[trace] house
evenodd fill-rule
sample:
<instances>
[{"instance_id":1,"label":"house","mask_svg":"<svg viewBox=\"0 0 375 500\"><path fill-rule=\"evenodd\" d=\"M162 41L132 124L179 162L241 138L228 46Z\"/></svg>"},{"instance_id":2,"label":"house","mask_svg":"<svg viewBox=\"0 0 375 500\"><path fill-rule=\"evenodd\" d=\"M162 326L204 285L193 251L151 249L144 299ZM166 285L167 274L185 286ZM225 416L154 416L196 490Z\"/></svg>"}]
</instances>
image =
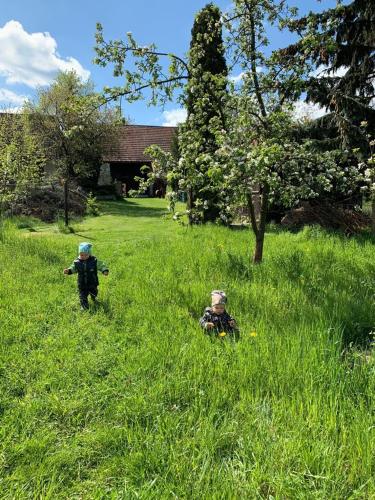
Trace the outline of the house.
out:
<instances>
[{"instance_id":1,"label":"house","mask_svg":"<svg viewBox=\"0 0 375 500\"><path fill-rule=\"evenodd\" d=\"M145 149L151 145L157 145L167 152L171 151L173 140L177 131L176 127L153 126L143 125L125 125L121 127L118 139L115 143L110 145L103 156L103 161L98 182L98 186L106 186L114 183L126 193L130 190L138 188L138 184L134 177L142 177L141 167L145 165L151 166L151 158L144 154ZM150 190L149 195L154 195L155 188Z\"/></svg>"}]
</instances>

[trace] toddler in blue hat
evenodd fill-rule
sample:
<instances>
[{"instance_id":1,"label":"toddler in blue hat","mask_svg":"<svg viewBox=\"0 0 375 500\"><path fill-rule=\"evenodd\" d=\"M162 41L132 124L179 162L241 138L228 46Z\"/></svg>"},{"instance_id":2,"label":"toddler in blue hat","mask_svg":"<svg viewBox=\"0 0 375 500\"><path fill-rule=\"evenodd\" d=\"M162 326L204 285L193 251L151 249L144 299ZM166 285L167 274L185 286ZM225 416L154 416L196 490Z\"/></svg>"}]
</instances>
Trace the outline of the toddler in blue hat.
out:
<instances>
[{"instance_id":1,"label":"toddler in blue hat","mask_svg":"<svg viewBox=\"0 0 375 500\"><path fill-rule=\"evenodd\" d=\"M89 309L88 298L89 294L94 302L95 301L98 293L98 287L99 283L98 276L98 271L107 276L110 271L103 261L98 260L95 256L92 255L92 244L87 242L79 243L79 253L78 258L73 261L72 265L64 270L64 274L70 275L71 274L77 274L77 281L81 307L82 311Z\"/></svg>"}]
</instances>

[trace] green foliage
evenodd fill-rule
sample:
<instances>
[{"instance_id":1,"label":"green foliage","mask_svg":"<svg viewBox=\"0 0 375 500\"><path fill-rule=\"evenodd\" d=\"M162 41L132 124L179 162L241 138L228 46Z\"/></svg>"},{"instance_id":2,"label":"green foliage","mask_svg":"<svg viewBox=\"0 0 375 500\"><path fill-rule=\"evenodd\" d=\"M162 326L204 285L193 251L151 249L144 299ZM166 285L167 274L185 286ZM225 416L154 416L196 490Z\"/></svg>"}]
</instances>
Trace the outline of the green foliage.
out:
<instances>
[{"instance_id":1,"label":"green foliage","mask_svg":"<svg viewBox=\"0 0 375 500\"><path fill-rule=\"evenodd\" d=\"M369 154L368 139L359 125L365 119L372 131L375 126L375 111L371 103L374 96L374 72L375 68L373 28L375 21L374 3L363 0L355 0L346 5L338 2L336 7L317 13L311 13L299 19L289 20L285 23L299 38L298 42L276 53L275 59L287 66L292 77L298 79L300 92L307 91L307 100L319 104L331 112L341 142L345 148L359 147L363 155Z\"/></svg>"},{"instance_id":2,"label":"green foliage","mask_svg":"<svg viewBox=\"0 0 375 500\"><path fill-rule=\"evenodd\" d=\"M91 82L82 82L76 73L72 72L60 73L50 87L39 90L36 101L26 105L30 130L39 140L43 144L46 157L54 165L57 175L61 178L69 180L76 179L84 186L92 186L96 184L104 148L108 146L110 140L112 145L116 140L119 120L116 110L102 108L102 98L93 91L93 86Z\"/></svg>"},{"instance_id":3,"label":"green foliage","mask_svg":"<svg viewBox=\"0 0 375 500\"><path fill-rule=\"evenodd\" d=\"M204 498L371 498L375 495L373 414L375 389L374 359L360 348L374 327L374 240L362 238L348 240L320 231L266 233L267 248L263 267L250 265L248 247L254 238L249 231L233 232L226 228L208 225L184 229L163 218L164 200L137 200L106 203L102 208L105 216L85 219L78 235L55 234L49 230L29 235L8 226L0 250L1 267L0 310L0 422L0 498L10 498ZM79 311L75 279L60 272L76 255L77 243L84 238L94 240L94 253L111 265L111 274L100 282L99 306L84 314ZM228 310L239 322L243 339L236 345L210 341L197 325L212 288L224 288L229 296Z\"/></svg>"},{"instance_id":4,"label":"green foliage","mask_svg":"<svg viewBox=\"0 0 375 500\"><path fill-rule=\"evenodd\" d=\"M10 114L0 113L0 213L7 209L11 209L17 202L21 200L34 188L42 183L43 168L46 162L45 157L39 142L36 137L28 133L24 114Z\"/></svg>"},{"instance_id":5,"label":"green foliage","mask_svg":"<svg viewBox=\"0 0 375 500\"><path fill-rule=\"evenodd\" d=\"M96 197L92 194L94 193L90 192L89 195L86 200L86 213L87 215L96 216L100 215L100 212L98 203Z\"/></svg>"},{"instance_id":6,"label":"green foliage","mask_svg":"<svg viewBox=\"0 0 375 500\"><path fill-rule=\"evenodd\" d=\"M188 115L186 123L180 129L179 140L181 159L178 168L180 175L180 187L188 192L188 201L189 217L191 222L196 220L213 221L219 217L220 192L219 188L221 179L220 168L218 177L212 176L213 162L213 156L218 148L216 131L225 128L225 107L227 99L227 68L224 53L224 47L222 37L222 26L220 10L212 4L208 4L197 14L193 27L188 61L189 77L185 92L185 101Z\"/></svg>"}]
</instances>

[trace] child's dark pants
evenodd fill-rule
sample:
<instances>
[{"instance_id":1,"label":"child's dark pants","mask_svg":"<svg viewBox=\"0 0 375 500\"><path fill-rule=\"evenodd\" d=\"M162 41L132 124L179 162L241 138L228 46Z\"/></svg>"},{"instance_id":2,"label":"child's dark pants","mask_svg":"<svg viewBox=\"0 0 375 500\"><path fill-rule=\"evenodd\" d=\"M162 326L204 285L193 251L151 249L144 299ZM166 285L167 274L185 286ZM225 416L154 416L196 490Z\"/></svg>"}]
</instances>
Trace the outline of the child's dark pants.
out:
<instances>
[{"instance_id":1,"label":"child's dark pants","mask_svg":"<svg viewBox=\"0 0 375 500\"><path fill-rule=\"evenodd\" d=\"M90 295L94 302L96 298L98 293L98 288L93 286L94 287L86 288L80 288L78 289L79 293L80 303L82 308L87 309L89 308L88 301L88 296Z\"/></svg>"}]
</instances>

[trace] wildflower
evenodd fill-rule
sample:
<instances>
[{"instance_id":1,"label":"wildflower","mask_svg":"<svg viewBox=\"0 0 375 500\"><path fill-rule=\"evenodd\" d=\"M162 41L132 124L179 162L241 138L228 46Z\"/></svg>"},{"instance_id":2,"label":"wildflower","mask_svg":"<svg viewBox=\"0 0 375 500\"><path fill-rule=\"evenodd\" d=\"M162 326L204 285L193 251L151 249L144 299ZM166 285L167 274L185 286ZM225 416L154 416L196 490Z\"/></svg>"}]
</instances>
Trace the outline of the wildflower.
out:
<instances>
[{"instance_id":1,"label":"wildflower","mask_svg":"<svg viewBox=\"0 0 375 500\"><path fill-rule=\"evenodd\" d=\"M226 332L222 331L224 332L219 333L219 337L223 337L226 336Z\"/></svg>"},{"instance_id":2,"label":"wildflower","mask_svg":"<svg viewBox=\"0 0 375 500\"><path fill-rule=\"evenodd\" d=\"M257 335L256 331L251 331L249 335L251 336L249 337L256 337Z\"/></svg>"}]
</instances>

